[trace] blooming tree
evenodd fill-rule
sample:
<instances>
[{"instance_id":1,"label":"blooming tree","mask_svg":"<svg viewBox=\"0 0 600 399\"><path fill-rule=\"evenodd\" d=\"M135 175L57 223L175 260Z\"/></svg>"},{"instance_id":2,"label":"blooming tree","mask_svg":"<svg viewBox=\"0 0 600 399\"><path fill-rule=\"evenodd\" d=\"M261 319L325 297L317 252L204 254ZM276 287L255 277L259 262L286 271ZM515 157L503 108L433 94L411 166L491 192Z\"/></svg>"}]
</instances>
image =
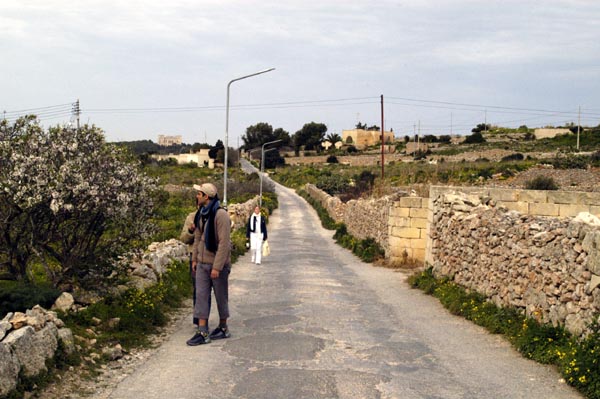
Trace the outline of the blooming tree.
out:
<instances>
[{"instance_id":1,"label":"blooming tree","mask_svg":"<svg viewBox=\"0 0 600 399\"><path fill-rule=\"evenodd\" d=\"M0 123L0 263L17 279L30 280L31 265L41 264L54 285L88 282L95 285L99 278L107 277L117 266L115 260L150 236L154 228L150 221L153 210L152 198L157 189L155 181L141 173L136 162L124 150L105 142L102 131L94 126L85 125L79 129L58 126L44 131L33 116L18 119L12 126L6 120Z\"/></svg>"}]
</instances>

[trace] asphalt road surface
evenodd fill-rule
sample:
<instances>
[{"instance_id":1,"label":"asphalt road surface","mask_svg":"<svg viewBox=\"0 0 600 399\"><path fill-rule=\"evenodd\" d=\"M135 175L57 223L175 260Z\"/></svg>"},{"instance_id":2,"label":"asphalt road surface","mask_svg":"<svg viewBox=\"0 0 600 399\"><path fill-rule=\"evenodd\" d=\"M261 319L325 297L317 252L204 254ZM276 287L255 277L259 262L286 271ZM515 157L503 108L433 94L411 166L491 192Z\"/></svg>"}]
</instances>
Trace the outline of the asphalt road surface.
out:
<instances>
[{"instance_id":1,"label":"asphalt road surface","mask_svg":"<svg viewBox=\"0 0 600 399\"><path fill-rule=\"evenodd\" d=\"M562 382L556 370L522 358L507 342L460 318L450 315L435 299L409 287L404 274L364 263L334 243L331 232L322 228L316 214L306 202L290 190L277 185L280 206L271 217L268 225L271 254L259 265L251 264L249 253L235 264L230 278L231 338L196 347L187 347L185 341L195 333L189 317L183 318L175 333L140 367L116 386L109 397L115 399L265 398L433 398L581 398L579 394ZM217 326L218 318L215 308L210 321L211 328Z\"/></svg>"}]
</instances>

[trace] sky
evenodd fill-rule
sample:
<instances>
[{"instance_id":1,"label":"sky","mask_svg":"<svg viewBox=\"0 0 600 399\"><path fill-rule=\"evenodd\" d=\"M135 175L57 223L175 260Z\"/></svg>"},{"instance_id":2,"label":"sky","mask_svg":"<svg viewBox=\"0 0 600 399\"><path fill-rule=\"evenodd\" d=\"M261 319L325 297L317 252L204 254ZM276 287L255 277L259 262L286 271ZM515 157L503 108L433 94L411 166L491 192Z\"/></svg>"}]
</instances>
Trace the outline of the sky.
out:
<instances>
[{"instance_id":1,"label":"sky","mask_svg":"<svg viewBox=\"0 0 600 399\"><path fill-rule=\"evenodd\" d=\"M293 134L309 122L325 123L329 133L342 134L342 130L353 129L358 122L382 126L382 97L384 130L393 129L397 137L416 134L467 134L479 123L510 127L540 127L582 122L583 127L600 125L600 2L593 0L476 0L411 0L405 1L297 0L201 0L137 1L91 0L73 1L51 0L0 0L0 115L11 121L23 114L37 114L43 126L74 123L73 104L79 99L80 121L101 127L108 141L158 140L158 135L181 135L184 143L227 141L230 147L237 147L248 126L264 122ZM270 68L276 70L233 82L229 92L229 118L225 117L229 81Z\"/></svg>"}]
</instances>

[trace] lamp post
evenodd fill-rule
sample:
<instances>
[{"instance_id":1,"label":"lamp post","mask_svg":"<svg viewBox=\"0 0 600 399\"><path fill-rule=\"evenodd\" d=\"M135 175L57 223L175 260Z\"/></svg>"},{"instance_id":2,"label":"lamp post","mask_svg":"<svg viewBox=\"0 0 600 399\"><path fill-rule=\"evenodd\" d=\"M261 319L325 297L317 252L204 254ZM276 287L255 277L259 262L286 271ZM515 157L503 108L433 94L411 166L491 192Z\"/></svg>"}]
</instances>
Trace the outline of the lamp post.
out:
<instances>
[{"instance_id":1,"label":"lamp post","mask_svg":"<svg viewBox=\"0 0 600 399\"><path fill-rule=\"evenodd\" d=\"M265 160L264 158L265 150L265 146L269 144L277 143L283 141L281 139L277 140L276 140L265 143L262 146L261 156L260 183L259 205L259 207L262 207L262 188L263 184L264 164Z\"/></svg>"},{"instance_id":2,"label":"lamp post","mask_svg":"<svg viewBox=\"0 0 600 399\"><path fill-rule=\"evenodd\" d=\"M271 68L251 74L230 80L227 86L226 107L226 120L224 150L224 171L223 194L223 206L226 207L227 205L227 189L228 167L228 136L229 114L229 109L230 87L232 83L237 81L258 75L269 72L274 70L276 68Z\"/></svg>"}]
</instances>

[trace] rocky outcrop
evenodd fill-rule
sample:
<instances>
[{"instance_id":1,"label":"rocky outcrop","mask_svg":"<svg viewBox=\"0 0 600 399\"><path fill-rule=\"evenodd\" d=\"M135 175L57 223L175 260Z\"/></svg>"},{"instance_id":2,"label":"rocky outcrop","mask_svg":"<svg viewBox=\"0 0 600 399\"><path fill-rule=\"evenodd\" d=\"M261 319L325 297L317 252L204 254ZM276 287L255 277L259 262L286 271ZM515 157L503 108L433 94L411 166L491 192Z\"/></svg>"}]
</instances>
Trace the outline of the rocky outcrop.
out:
<instances>
[{"instance_id":1,"label":"rocky outcrop","mask_svg":"<svg viewBox=\"0 0 600 399\"><path fill-rule=\"evenodd\" d=\"M564 326L575 335L585 334L589 325L594 321L600 310L600 291L597 287L600 273L600 232L599 221L594 215L582 214L575 218L560 218L525 215L496 205L492 199L458 193L446 193L434 199L434 210L430 233L432 240L433 269L436 275L451 276L455 283L483 294L499 306L509 306L521 309L529 316L545 323Z\"/></svg>"},{"instance_id":2,"label":"rocky outcrop","mask_svg":"<svg viewBox=\"0 0 600 399\"><path fill-rule=\"evenodd\" d=\"M72 353L75 349L73 341L73 335L70 329L64 327L64 323L58 318L55 312L46 310L38 305L24 313L18 312L7 314L0 323L0 397L3 397L15 389L18 383L19 374L25 377L35 377L48 371L46 364L47 360L54 358L59 346L67 353Z\"/></svg>"}]
</instances>

